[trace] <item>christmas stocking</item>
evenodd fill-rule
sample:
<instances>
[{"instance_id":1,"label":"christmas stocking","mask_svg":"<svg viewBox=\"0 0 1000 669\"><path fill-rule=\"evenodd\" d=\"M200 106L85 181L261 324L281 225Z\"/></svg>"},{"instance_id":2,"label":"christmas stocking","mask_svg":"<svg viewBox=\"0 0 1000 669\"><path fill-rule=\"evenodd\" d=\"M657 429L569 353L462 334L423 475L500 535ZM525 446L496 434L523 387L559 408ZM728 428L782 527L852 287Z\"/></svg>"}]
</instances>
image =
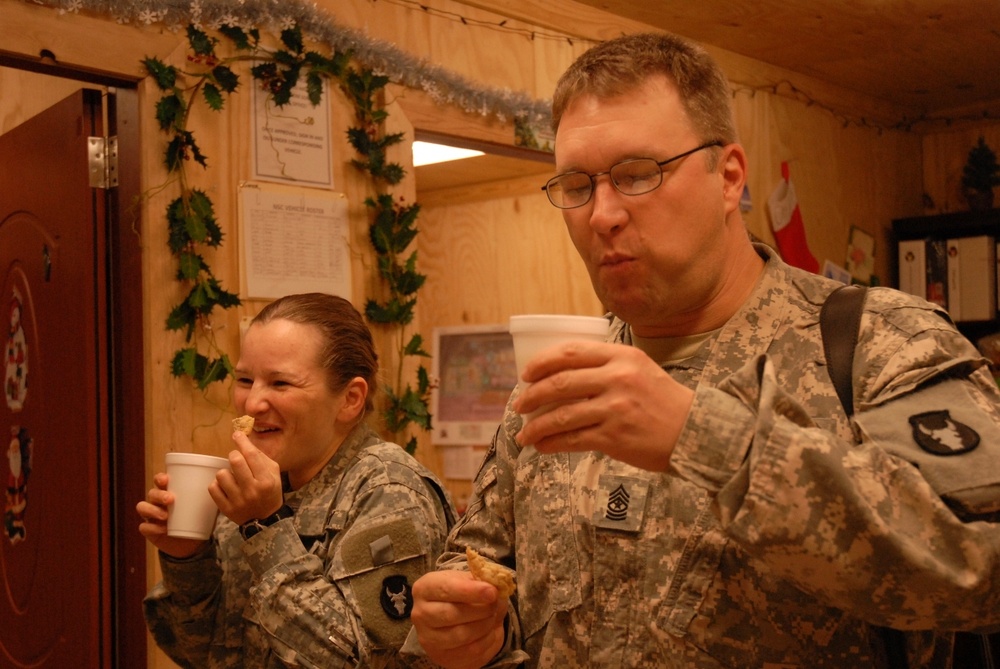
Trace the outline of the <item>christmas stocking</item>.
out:
<instances>
[{"instance_id":1,"label":"christmas stocking","mask_svg":"<svg viewBox=\"0 0 1000 669\"><path fill-rule=\"evenodd\" d=\"M793 184L790 182L787 162L782 162L781 167L783 180L773 192L768 200L772 226L779 252L784 261L793 266L815 273L819 271L819 264L808 248L804 226Z\"/></svg>"}]
</instances>

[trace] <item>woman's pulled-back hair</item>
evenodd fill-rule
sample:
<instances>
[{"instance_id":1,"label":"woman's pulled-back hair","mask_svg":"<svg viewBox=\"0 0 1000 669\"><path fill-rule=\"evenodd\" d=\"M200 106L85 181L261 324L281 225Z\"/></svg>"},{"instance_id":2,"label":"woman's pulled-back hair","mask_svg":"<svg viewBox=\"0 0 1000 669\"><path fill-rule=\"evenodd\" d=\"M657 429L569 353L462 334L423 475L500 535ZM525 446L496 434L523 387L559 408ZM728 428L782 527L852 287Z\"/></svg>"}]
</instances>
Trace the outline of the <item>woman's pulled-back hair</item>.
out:
<instances>
[{"instance_id":1,"label":"woman's pulled-back hair","mask_svg":"<svg viewBox=\"0 0 1000 669\"><path fill-rule=\"evenodd\" d=\"M305 293L281 297L264 307L250 324L265 324L273 320L282 319L297 323L316 327L322 335L319 365L326 370L329 388L335 392L342 390L355 377L362 377L368 384L368 395L366 399L366 410L372 410L374 390L377 386L378 360L371 332L361 315L349 301L338 296L322 293Z\"/></svg>"},{"instance_id":2,"label":"woman's pulled-back hair","mask_svg":"<svg viewBox=\"0 0 1000 669\"><path fill-rule=\"evenodd\" d=\"M700 47L678 36L668 33L638 33L624 36L600 43L583 53L562 75L556 86L552 106L552 128L557 131L562 115L573 100L583 95L592 95L602 98L615 97L629 92L644 84L652 75L665 74L677 86L682 104L700 140L704 142L719 141L728 144L737 140L731 105L731 90L724 74L711 57Z\"/></svg>"}]
</instances>

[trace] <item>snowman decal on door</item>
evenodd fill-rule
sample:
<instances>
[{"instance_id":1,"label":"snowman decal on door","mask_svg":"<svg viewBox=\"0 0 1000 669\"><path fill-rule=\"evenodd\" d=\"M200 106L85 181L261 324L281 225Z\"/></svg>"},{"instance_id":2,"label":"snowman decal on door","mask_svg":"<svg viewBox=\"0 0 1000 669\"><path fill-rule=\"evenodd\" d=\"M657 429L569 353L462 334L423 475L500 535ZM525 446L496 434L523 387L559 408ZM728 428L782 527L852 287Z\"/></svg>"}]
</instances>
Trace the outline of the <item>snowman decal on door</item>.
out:
<instances>
[{"instance_id":1,"label":"snowman decal on door","mask_svg":"<svg viewBox=\"0 0 1000 669\"><path fill-rule=\"evenodd\" d=\"M28 385L28 367L26 338L22 323L23 303L20 293L15 289L12 294L9 306L9 319L5 379L5 392L7 405L11 411L16 412L22 408L26 397Z\"/></svg>"}]
</instances>

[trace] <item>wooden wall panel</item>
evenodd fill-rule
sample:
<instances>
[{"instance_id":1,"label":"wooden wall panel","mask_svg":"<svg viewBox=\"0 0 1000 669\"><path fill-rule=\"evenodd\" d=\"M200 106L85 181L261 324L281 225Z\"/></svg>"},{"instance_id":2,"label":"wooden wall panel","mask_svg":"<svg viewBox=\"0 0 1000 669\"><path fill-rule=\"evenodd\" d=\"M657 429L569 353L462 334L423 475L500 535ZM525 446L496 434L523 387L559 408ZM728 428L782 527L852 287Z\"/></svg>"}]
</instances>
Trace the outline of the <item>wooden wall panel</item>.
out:
<instances>
[{"instance_id":1,"label":"wooden wall panel","mask_svg":"<svg viewBox=\"0 0 1000 669\"><path fill-rule=\"evenodd\" d=\"M559 211L550 205L541 193L528 192L492 200L439 205L423 209L421 213L421 232L418 240L421 268L429 277L421 293L421 322L425 332L434 326L506 322L511 314L557 312L601 315L605 311L594 294L584 265L571 243Z\"/></svg>"},{"instance_id":2,"label":"wooden wall panel","mask_svg":"<svg viewBox=\"0 0 1000 669\"><path fill-rule=\"evenodd\" d=\"M978 138L982 136L995 153L1000 157L1000 123L995 122L988 124L963 124L959 127L941 130L923 136L923 176L925 191L929 197L926 209L913 215L943 213L968 210L968 206L962 194L961 182L962 172L970 150L976 145ZM995 189L996 198L995 206L1000 207L1000 189Z\"/></svg>"},{"instance_id":3,"label":"wooden wall panel","mask_svg":"<svg viewBox=\"0 0 1000 669\"><path fill-rule=\"evenodd\" d=\"M341 25L356 27L364 32L364 39L382 40L395 45L404 52L445 68L450 75L459 75L475 86L485 86L525 93L543 99L549 96L555 79L572 59L589 45L584 41L570 42L547 30L550 36L532 35L539 28L509 16L470 6L465 3L442 0L426 5L415 3L372 2L364 0L317 0L317 6L328 10ZM496 29L504 21L504 29Z\"/></svg>"}]
</instances>

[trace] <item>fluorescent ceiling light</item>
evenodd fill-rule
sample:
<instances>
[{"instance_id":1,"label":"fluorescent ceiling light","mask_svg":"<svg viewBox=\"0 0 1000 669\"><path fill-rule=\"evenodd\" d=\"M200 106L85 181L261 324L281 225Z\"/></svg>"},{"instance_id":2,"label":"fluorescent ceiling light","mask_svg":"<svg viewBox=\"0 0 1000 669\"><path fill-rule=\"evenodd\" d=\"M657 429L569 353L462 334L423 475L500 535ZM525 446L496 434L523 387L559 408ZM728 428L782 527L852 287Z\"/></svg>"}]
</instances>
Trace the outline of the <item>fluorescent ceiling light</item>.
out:
<instances>
[{"instance_id":1,"label":"fluorescent ceiling light","mask_svg":"<svg viewBox=\"0 0 1000 669\"><path fill-rule=\"evenodd\" d=\"M482 151L466 149L450 146L419 141L415 141L412 146L413 160L415 167L483 155Z\"/></svg>"}]
</instances>

